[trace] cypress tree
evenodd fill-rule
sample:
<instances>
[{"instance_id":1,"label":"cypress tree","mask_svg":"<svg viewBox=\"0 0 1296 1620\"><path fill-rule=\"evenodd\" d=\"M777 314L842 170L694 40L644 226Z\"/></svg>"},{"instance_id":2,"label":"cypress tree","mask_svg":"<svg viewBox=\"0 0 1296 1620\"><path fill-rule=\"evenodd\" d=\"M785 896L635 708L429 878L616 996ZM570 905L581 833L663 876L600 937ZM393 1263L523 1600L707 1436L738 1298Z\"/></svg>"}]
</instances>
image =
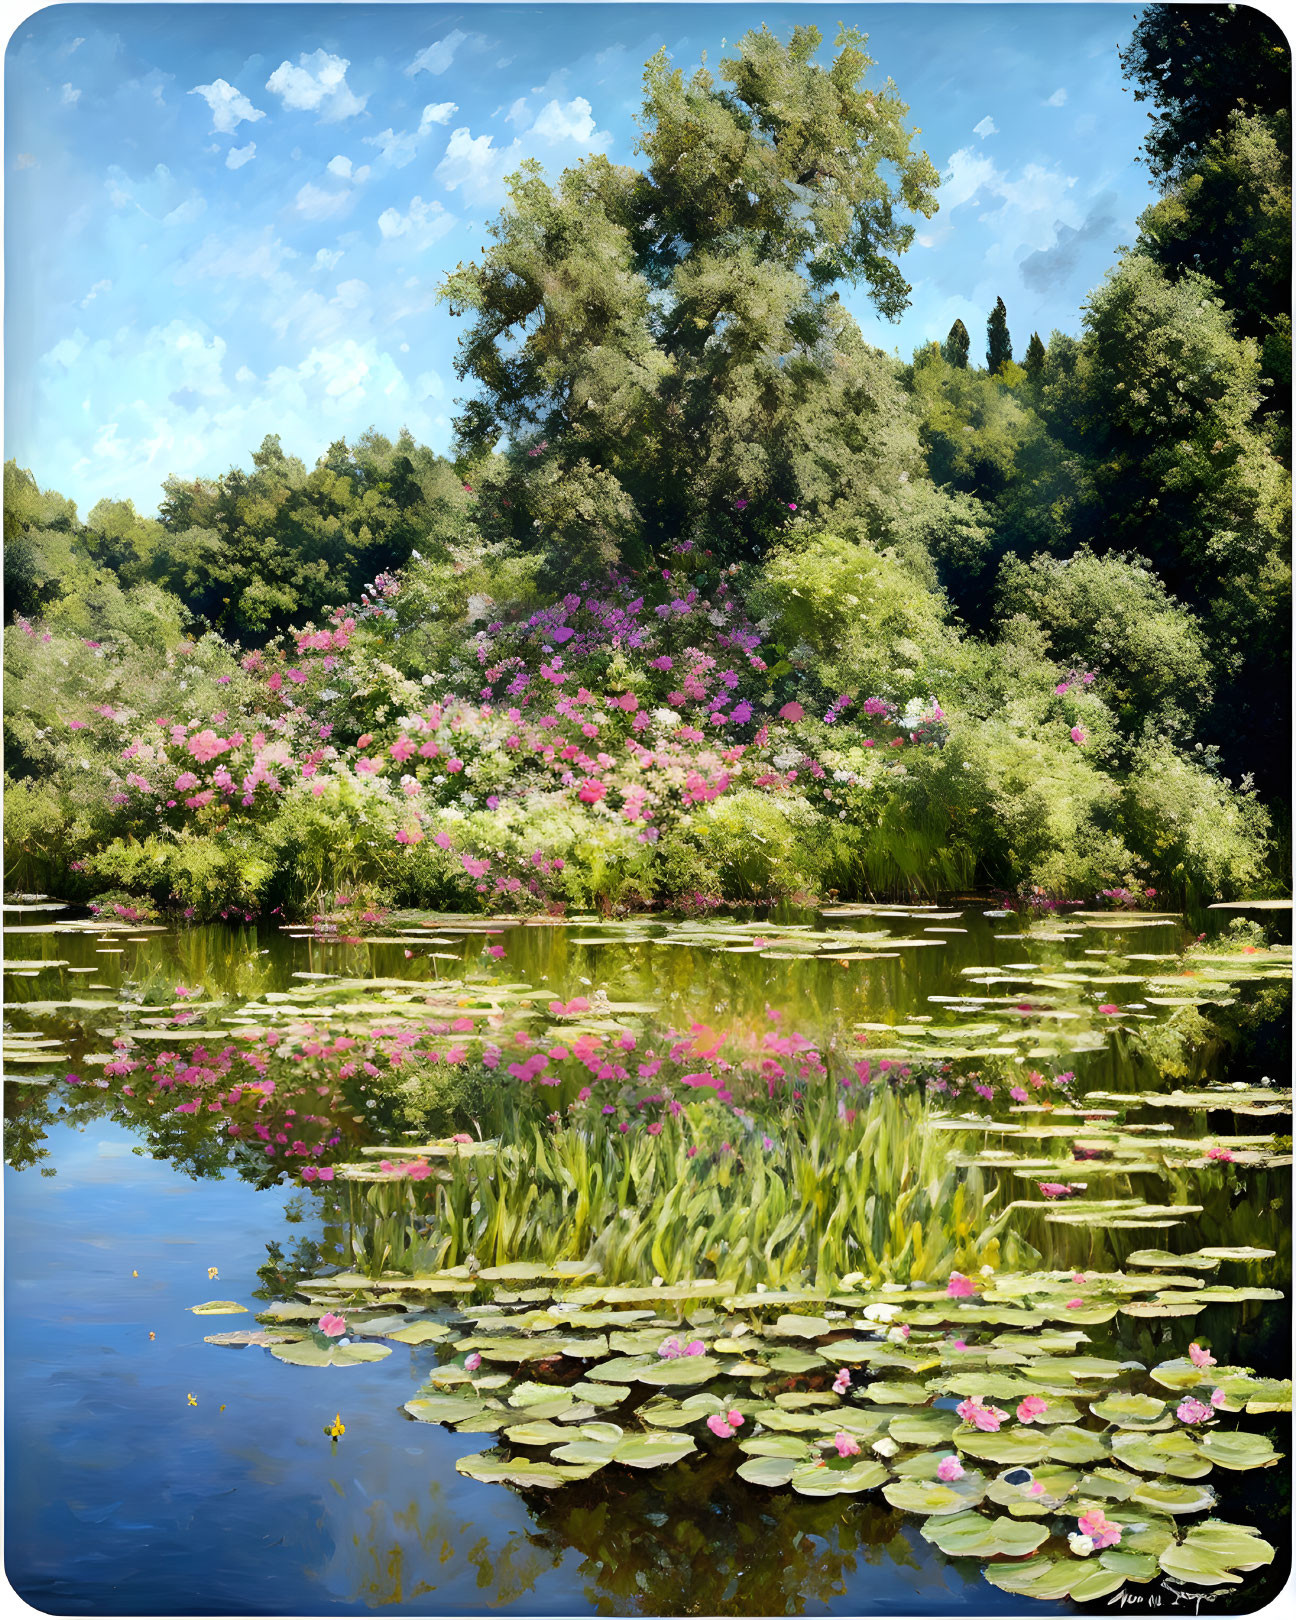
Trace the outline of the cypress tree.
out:
<instances>
[{"instance_id":1,"label":"cypress tree","mask_svg":"<svg viewBox=\"0 0 1296 1620\"><path fill-rule=\"evenodd\" d=\"M1046 348L1037 331L1033 332L1024 358L1023 367L1029 378L1034 381L1039 377L1042 371L1046 356Z\"/></svg>"},{"instance_id":2,"label":"cypress tree","mask_svg":"<svg viewBox=\"0 0 1296 1620\"><path fill-rule=\"evenodd\" d=\"M970 350L970 337L962 319L956 319L952 326L942 347L942 354L948 364L963 369L967 368Z\"/></svg>"},{"instance_id":3,"label":"cypress tree","mask_svg":"<svg viewBox=\"0 0 1296 1620\"><path fill-rule=\"evenodd\" d=\"M1006 310L1003 300L999 296L987 322L987 366L992 375L998 373L1006 361L1013 359L1011 339L1007 323Z\"/></svg>"}]
</instances>

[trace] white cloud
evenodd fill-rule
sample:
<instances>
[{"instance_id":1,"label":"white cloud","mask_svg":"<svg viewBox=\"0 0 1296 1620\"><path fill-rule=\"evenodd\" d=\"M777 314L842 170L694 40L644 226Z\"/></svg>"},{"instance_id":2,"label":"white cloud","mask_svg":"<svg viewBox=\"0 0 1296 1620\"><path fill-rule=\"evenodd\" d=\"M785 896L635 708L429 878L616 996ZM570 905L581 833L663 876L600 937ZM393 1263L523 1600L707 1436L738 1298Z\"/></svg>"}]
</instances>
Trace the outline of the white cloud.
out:
<instances>
[{"instance_id":1,"label":"white cloud","mask_svg":"<svg viewBox=\"0 0 1296 1620\"><path fill-rule=\"evenodd\" d=\"M604 131L595 136L595 124L590 103L584 97L577 97L565 105L556 99L549 101L539 114L532 127L532 132L550 142L569 140L588 142L593 135L598 142L610 139Z\"/></svg>"},{"instance_id":2,"label":"white cloud","mask_svg":"<svg viewBox=\"0 0 1296 1620\"><path fill-rule=\"evenodd\" d=\"M211 84L197 86L187 93L203 96L212 112L212 130L223 133L233 133L240 121L257 121L265 116L264 112L255 108L248 98L222 78L217 78Z\"/></svg>"},{"instance_id":3,"label":"white cloud","mask_svg":"<svg viewBox=\"0 0 1296 1620\"><path fill-rule=\"evenodd\" d=\"M520 163L522 152L521 142L515 139L507 148L496 148L490 135L473 138L467 127L453 130L444 155L434 172L435 177L447 191L461 190L470 205L484 206L504 201L503 177Z\"/></svg>"},{"instance_id":4,"label":"white cloud","mask_svg":"<svg viewBox=\"0 0 1296 1620\"><path fill-rule=\"evenodd\" d=\"M72 106L76 105L82 93L80 88L76 88L70 83L66 83L62 86L61 97L62 104Z\"/></svg>"},{"instance_id":5,"label":"white cloud","mask_svg":"<svg viewBox=\"0 0 1296 1620\"><path fill-rule=\"evenodd\" d=\"M14 170L21 170L38 167L38 162L34 155L29 153L17 153L14 159L13 166Z\"/></svg>"},{"instance_id":6,"label":"white cloud","mask_svg":"<svg viewBox=\"0 0 1296 1620\"><path fill-rule=\"evenodd\" d=\"M448 125L450 118L459 110L457 104L451 101L424 106L419 128L420 134L425 133L434 125Z\"/></svg>"},{"instance_id":7,"label":"white cloud","mask_svg":"<svg viewBox=\"0 0 1296 1620\"><path fill-rule=\"evenodd\" d=\"M163 217L163 223L169 226L191 224L205 212L207 204L202 196L193 196L182 202Z\"/></svg>"},{"instance_id":8,"label":"white cloud","mask_svg":"<svg viewBox=\"0 0 1296 1620\"><path fill-rule=\"evenodd\" d=\"M349 202L350 194L345 191L326 191L308 181L299 190L294 201L294 209L306 219L317 220L328 218L344 209Z\"/></svg>"},{"instance_id":9,"label":"white cloud","mask_svg":"<svg viewBox=\"0 0 1296 1620\"><path fill-rule=\"evenodd\" d=\"M113 284L111 280L101 279L94 284L86 296L80 303L80 307L84 309L92 303L100 293L110 291Z\"/></svg>"},{"instance_id":10,"label":"white cloud","mask_svg":"<svg viewBox=\"0 0 1296 1620\"><path fill-rule=\"evenodd\" d=\"M333 269L343 256L342 250L330 250L321 248L317 251L313 264L313 268L329 270Z\"/></svg>"},{"instance_id":11,"label":"white cloud","mask_svg":"<svg viewBox=\"0 0 1296 1620\"><path fill-rule=\"evenodd\" d=\"M237 170L252 160L256 152L255 142L250 142L245 148L231 147L226 158L226 167L232 170Z\"/></svg>"},{"instance_id":12,"label":"white cloud","mask_svg":"<svg viewBox=\"0 0 1296 1620\"><path fill-rule=\"evenodd\" d=\"M386 209L379 217L378 224L381 237L386 241L402 239L409 245L418 248L425 248L452 229L457 222L455 216L448 212L439 201L424 202L417 194L411 200L407 214L402 214L394 207Z\"/></svg>"},{"instance_id":13,"label":"white cloud","mask_svg":"<svg viewBox=\"0 0 1296 1620\"><path fill-rule=\"evenodd\" d=\"M991 158L964 147L951 155L946 173L943 177L939 197L941 211L952 210L975 198L983 185L994 182L1001 174Z\"/></svg>"},{"instance_id":14,"label":"white cloud","mask_svg":"<svg viewBox=\"0 0 1296 1620\"><path fill-rule=\"evenodd\" d=\"M1065 88L1059 88L1045 101L1045 105L1056 107L1061 107L1066 103L1067 97L1067 92Z\"/></svg>"},{"instance_id":15,"label":"white cloud","mask_svg":"<svg viewBox=\"0 0 1296 1620\"><path fill-rule=\"evenodd\" d=\"M519 129L526 129L529 125L531 114L529 104L525 97L519 97L511 105L505 116L505 121L512 123Z\"/></svg>"},{"instance_id":16,"label":"white cloud","mask_svg":"<svg viewBox=\"0 0 1296 1620\"><path fill-rule=\"evenodd\" d=\"M983 140L989 136L999 132L992 116L987 115L973 127L973 133L979 135Z\"/></svg>"},{"instance_id":17,"label":"white cloud","mask_svg":"<svg viewBox=\"0 0 1296 1620\"><path fill-rule=\"evenodd\" d=\"M419 135L417 133L405 132L398 134L389 128L376 135L364 138L365 143L378 148L382 158L394 168L402 168L412 161L417 153Z\"/></svg>"},{"instance_id":18,"label":"white cloud","mask_svg":"<svg viewBox=\"0 0 1296 1620\"><path fill-rule=\"evenodd\" d=\"M267 81L266 88L281 96L286 109L320 112L321 122L336 122L363 111L367 97L357 97L345 81L350 61L320 49L311 54L301 53L297 67L285 60Z\"/></svg>"},{"instance_id":19,"label":"white cloud","mask_svg":"<svg viewBox=\"0 0 1296 1620\"><path fill-rule=\"evenodd\" d=\"M292 285L293 278L285 265L297 255L275 236L271 226L259 232L213 232L175 269L174 279L180 286L194 280L263 280L276 291Z\"/></svg>"},{"instance_id":20,"label":"white cloud","mask_svg":"<svg viewBox=\"0 0 1296 1620\"><path fill-rule=\"evenodd\" d=\"M440 75L450 67L457 49L471 37L456 29L439 41L433 43L417 54L405 71L409 77L425 71L433 75Z\"/></svg>"},{"instance_id":21,"label":"white cloud","mask_svg":"<svg viewBox=\"0 0 1296 1620\"><path fill-rule=\"evenodd\" d=\"M350 159L343 155L336 155L327 165L327 171L343 179L352 177L352 164Z\"/></svg>"}]
</instances>

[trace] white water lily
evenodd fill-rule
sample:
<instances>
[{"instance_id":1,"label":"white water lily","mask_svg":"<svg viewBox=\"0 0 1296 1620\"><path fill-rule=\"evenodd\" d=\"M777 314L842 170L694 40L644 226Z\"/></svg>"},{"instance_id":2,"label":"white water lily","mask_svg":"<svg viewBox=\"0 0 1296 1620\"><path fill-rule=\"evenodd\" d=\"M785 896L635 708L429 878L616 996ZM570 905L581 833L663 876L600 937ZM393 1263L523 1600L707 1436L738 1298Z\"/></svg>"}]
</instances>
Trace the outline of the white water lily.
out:
<instances>
[{"instance_id":1,"label":"white water lily","mask_svg":"<svg viewBox=\"0 0 1296 1620\"><path fill-rule=\"evenodd\" d=\"M899 1312L900 1306L893 1304L880 1302L865 1307L862 1312L863 1319L871 1322L882 1323L890 1322Z\"/></svg>"},{"instance_id":2,"label":"white water lily","mask_svg":"<svg viewBox=\"0 0 1296 1620\"><path fill-rule=\"evenodd\" d=\"M1068 1541L1071 1551L1080 1557L1086 1557L1094 1551L1094 1542L1091 1537L1073 1533L1068 1536Z\"/></svg>"}]
</instances>

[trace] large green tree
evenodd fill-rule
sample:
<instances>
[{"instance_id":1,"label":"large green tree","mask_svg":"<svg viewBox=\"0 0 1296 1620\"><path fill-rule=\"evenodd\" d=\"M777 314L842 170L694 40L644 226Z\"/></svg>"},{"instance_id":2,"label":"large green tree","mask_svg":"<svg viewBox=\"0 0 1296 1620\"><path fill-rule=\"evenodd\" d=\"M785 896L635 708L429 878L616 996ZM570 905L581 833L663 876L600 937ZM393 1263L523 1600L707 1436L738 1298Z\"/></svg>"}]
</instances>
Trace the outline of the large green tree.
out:
<instances>
[{"instance_id":1,"label":"large green tree","mask_svg":"<svg viewBox=\"0 0 1296 1620\"><path fill-rule=\"evenodd\" d=\"M570 567L660 554L672 543L693 543L726 555L756 555L783 532L795 513L882 530L913 517L903 481L922 464L890 362L865 344L834 289L861 285L884 315L898 316L910 292L896 262L913 238L909 215L934 212L938 176L906 123L907 110L891 81L872 88L864 36L845 28L830 65L815 61L822 37L814 27L797 27L785 45L766 29L747 34L714 76L704 67L687 80L660 52L646 65L640 171L592 157L550 185L534 162L510 178L511 206L491 228L493 246L450 276L443 292L453 312L471 316L456 367L477 390L458 420L459 447L487 535L538 544L559 540Z\"/></svg>"},{"instance_id":2,"label":"large green tree","mask_svg":"<svg viewBox=\"0 0 1296 1620\"><path fill-rule=\"evenodd\" d=\"M1135 84L1135 100L1152 102L1148 116L1153 125L1143 142L1147 161L1157 179L1178 178L1198 162L1216 135L1226 128L1235 111L1266 116L1289 111L1291 99L1290 49L1278 24L1250 5L1201 5L1150 5L1140 15L1131 39L1120 55L1123 71Z\"/></svg>"}]
</instances>

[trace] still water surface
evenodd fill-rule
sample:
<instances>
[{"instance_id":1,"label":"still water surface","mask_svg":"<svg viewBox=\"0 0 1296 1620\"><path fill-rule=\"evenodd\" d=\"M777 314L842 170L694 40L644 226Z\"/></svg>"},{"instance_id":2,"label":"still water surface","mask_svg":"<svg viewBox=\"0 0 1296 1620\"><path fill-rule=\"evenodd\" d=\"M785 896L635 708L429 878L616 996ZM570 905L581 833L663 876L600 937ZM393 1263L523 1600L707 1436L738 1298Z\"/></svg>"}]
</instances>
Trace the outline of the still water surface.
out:
<instances>
[{"instance_id":1,"label":"still water surface","mask_svg":"<svg viewBox=\"0 0 1296 1620\"><path fill-rule=\"evenodd\" d=\"M396 1346L387 1360L337 1371L292 1367L257 1347L233 1350L203 1343L210 1329L246 1325L192 1316L189 1306L214 1296L258 1305L268 1244L328 1243L320 1188L256 1185L229 1170L198 1177L187 1145L173 1157L111 1105L71 1097L28 1062L6 1087L6 1570L17 1592L35 1607L55 1614L406 1613L1064 1614L1076 1607L1003 1594L981 1580L975 1560L947 1560L877 1494L816 1500L748 1486L706 1455L657 1473L606 1472L563 1490L526 1494L457 1475L465 1437L409 1418L401 1408L438 1362L437 1346ZM655 996L672 1019L757 1016L769 1004L814 1036L842 1023L945 1015L933 997L967 989L963 968L1064 962L1078 950L1170 955L1189 937L1181 920L1023 938L1020 922L967 906L953 923L901 915L830 923L937 942L867 961L779 959L660 942L661 924L595 946L589 926L507 930L509 974L560 996L604 990L616 1001ZM301 972L434 980L475 966L481 942L475 935L409 961L401 944L332 945L269 931L208 929L114 937L47 931L47 916L6 911L6 960L67 964L6 977L8 1030L43 1032L74 1071L105 1046L125 997L162 982L202 985L244 998L291 992ZM1215 1344L1238 1334L1236 1360L1285 1377L1286 1306L1217 1312ZM1259 1168L1250 1177L1248 1243L1262 1227L1279 1251L1266 1282L1289 1292L1286 1173ZM1230 1504L1283 1547L1286 1481L1281 1464L1258 1486L1244 1475L1229 1480ZM1147 1084L1146 1062L1112 1043L1075 1059L1093 1087ZM1219 1594L1212 1610L1250 1609L1282 1584L1283 1551L1273 1568L1247 1577L1246 1602ZM335 1447L322 1434L340 1406L347 1432ZM1176 1249L1223 1238L1206 1229L1176 1238ZM103 1012L47 1006L59 1000L101 1000ZM1228 1211L1209 1204L1201 1220L1218 1228Z\"/></svg>"}]
</instances>

